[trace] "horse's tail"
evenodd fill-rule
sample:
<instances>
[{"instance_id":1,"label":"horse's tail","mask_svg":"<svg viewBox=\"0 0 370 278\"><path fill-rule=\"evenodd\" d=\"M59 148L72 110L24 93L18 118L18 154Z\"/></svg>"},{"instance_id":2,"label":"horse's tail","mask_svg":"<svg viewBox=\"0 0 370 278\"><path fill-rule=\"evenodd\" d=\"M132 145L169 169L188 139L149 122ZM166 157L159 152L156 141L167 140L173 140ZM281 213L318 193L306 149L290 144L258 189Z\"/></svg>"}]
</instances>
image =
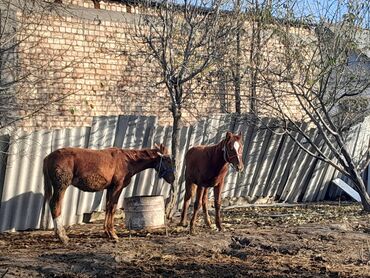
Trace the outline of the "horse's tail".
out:
<instances>
[{"instance_id":1,"label":"horse's tail","mask_svg":"<svg viewBox=\"0 0 370 278\"><path fill-rule=\"evenodd\" d=\"M47 223L48 217L44 214L46 214L46 211L47 201L48 203L52 195L52 186L50 177L48 169L47 157L46 156L43 162L43 166L44 186L44 199L42 208L41 221L41 228L43 229L47 229Z\"/></svg>"}]
</instances>

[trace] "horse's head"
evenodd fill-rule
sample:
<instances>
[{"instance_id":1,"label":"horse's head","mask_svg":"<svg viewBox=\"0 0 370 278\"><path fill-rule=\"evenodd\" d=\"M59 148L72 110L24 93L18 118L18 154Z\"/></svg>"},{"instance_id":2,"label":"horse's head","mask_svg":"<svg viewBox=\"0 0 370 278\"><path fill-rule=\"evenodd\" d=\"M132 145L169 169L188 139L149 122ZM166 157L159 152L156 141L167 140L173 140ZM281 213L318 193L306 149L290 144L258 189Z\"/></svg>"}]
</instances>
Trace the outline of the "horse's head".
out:
<instances>
[{"instance_id":1,"label":"horse's head","mask_svg":"<svg viewBox=\"0 0 370 278\"><path fill-rule=\"evenodd\" d=\"M225 143L223 151L224 151L224 158L227 162L231 164L233 168L240 172L241 171L243 170L244 166L242 159L243 149L243 144L241 138L241 134L237 135L227 131L226 136Z\"/></svg>"},{"instance_id":2,"label":"horse's head","mask_svg":"<svg viewBox=\"0 0 370 278\"><path fill-rule=\"evenodd\" d=\"M159 157L155 169L158 173L158 177L160 178L164 178L166 182L172 184L175 180L174 172L174 168L172 160L167 148L162 144L159 145L155 144L155 148L157 149L157 153Z\"/></svg>"}]
</instances>

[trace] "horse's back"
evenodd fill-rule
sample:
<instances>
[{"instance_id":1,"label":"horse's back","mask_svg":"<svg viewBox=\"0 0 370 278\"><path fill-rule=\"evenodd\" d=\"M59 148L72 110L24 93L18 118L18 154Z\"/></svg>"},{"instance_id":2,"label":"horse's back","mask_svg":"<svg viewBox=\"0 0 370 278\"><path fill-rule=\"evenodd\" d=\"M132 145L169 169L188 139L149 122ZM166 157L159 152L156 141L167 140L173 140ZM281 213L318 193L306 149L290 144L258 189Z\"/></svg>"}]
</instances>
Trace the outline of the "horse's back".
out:
<instances>
[{"instance_id":1,"label":"horse's back","mask_svg":"<svg viewBox=\"0 0 370 278\"><path fill-rule=\"evenodd\" d=\"M114 175L122 176L122 173L117 173L117 157L119 156L119 152L117 148L113 148L101 150L96 150L77 148L61 148L49 154L44 160L44 168L47 169L47 173L53 177L63 178L65 183L71 183L81 189L81 190L94 192L95 191L100 191L110 184Z\"/></svg>"},{"instance_id":2,"label":"horse's back","mask_svg":"<svg viewBox=\"0 0 370 278\"><path fill-rule=\"evenodd\" d=\"M71 150L69 150L73 148L64 148L53 151L44 158L44 169L46 169L50 170L54 169L58 166L61 166L71 161L73 158Z\"/></svg>"},{"instance_id":3,"label":"horse's back","mask_svg":"<svg viewBox=\"0 0 370 278\"><path fill-rule=\"evenodd\" d=\"M82 171L87 172L92 171L96 171L107 167L111 168L115 166L115 156L116 148L112 148L101 150L97 150L78 148L74 148L69 147L56 150L49 154L44 160L44 168L51 170L58 168L62 169L65 171L71 171L75 173Z\"/></svg>"}]
</instances>

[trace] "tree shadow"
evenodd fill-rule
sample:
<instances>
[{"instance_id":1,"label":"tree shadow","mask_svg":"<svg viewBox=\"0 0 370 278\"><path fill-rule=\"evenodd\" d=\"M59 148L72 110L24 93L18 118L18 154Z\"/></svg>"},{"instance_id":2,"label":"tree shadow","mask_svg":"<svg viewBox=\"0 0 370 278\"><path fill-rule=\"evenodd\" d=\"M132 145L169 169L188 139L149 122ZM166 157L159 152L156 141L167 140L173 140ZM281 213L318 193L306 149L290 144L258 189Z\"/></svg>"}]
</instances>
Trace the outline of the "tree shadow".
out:
<instances>
[{"instance_id":1,"label":"tree shadow","mask_svg":"<svg viewBox=\"0 0 370 278\"><path fill-rule=\"evenodd\" d=\"M41 213L44 196L40 193L35 193L30 191L18 195L6 201L0 202L0 232L14 230L22 231L32 229L39 227L40 223Z\"/></svg>"},{"instance_id":2,"label":"tree shadow","mask_svg":"<svg viewBox=\"0 0 370 278\"><path fill-rule=\"evenodd\" d=\"M82 274L89 277L110 277L118 275L117 264L113 255L105 253L86 252L64 253L57 253L56 252L49 254L44 254L39 257L43 265L48 265L45 267L37 267L35 270L45 277L75 277Z\"/></svg>"}]
</instances>

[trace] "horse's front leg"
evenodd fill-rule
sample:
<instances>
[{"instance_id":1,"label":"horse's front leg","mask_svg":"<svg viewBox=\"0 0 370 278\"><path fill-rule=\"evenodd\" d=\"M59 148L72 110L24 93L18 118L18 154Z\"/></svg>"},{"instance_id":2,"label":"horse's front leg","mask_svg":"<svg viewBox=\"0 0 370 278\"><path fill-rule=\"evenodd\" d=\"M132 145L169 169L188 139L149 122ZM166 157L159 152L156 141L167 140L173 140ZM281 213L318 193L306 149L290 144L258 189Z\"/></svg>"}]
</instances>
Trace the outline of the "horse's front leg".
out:
<instances>
[{"instance_id":1,"label":"horse's front leg","mask_svg":"<svg viewBox=\"0 0 370 278\"><path fill-rule=\"evenodd\" d=\"M219 231L221 231L223 230L222 226L221 215L220 209L221 210L222 199L221 198L223 186L223 182L221 182L214 187L214 193L215 211L216 216L215 214L216 225Z\"/></svg>"},{"instance_id":2,"label":"horse's front leg","mask_svg":"<svg viewBox=\"0 0 370 278\"><path fill-rule=\"evenodd\" d=\"M195 234L195 229L194 227L196 222L197 216L199 211L202 206L202 202L204 190L204 188L200 186L198 186L197 189L197 194L196 199L194 205L194 210L192 218L190 224L190 232L191 234Z\"/></svg>"},{"instance_id":3,"label":"horse's front leg","mask_svg":"<svg viewBox=\"0 0 370 278\"><path fill-rule=\"evenodd\" d=\"M107 190L106 211L104 227L105 233L108 237L116 241L118 241L118 237L115 231L114 226L114 216L116 209L118 200L123 188L123 186L115 186L111 185Z\"/></svg>"},{"instance_id":4,"label":"horse's front leg","mask_svg":"<svg viewBox=\"0 0 370 278\"><path fill-rule=\"evenodd\" d=\"M210 228L211 228L211 222L210 217L208 211L208 188L205 188L204 191L202 199L203 211L205 224Z\"/></svg>"}]
</instances>

